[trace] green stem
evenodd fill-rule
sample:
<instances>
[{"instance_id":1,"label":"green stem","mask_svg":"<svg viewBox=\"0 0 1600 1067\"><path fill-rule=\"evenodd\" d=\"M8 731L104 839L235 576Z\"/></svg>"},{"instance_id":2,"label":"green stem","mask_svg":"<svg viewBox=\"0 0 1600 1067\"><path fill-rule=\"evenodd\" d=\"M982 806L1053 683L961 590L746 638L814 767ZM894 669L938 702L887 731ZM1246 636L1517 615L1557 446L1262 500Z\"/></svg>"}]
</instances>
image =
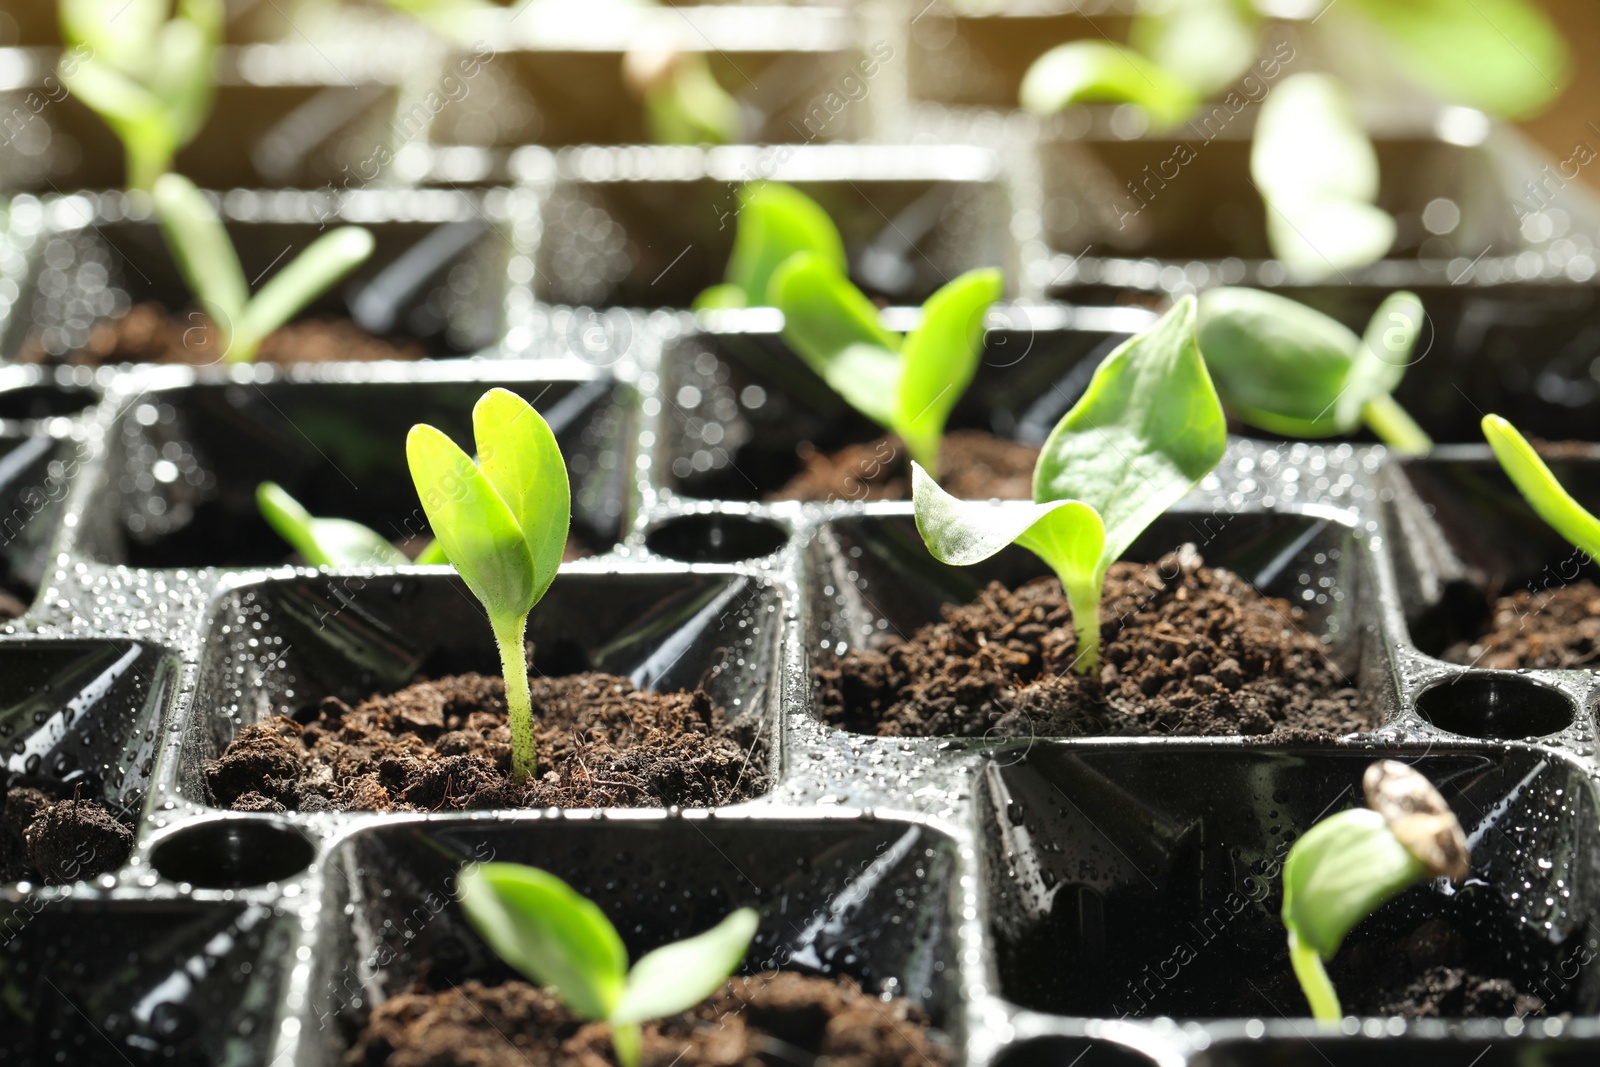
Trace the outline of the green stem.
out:
<instances>
[{"instance_id":1,"label":"green stem","mask_svg":"<svg viewBox=\"0 0 1600 1067\"><path fill-rule=\"evenodd\" d=\"M1326 973L1319 953L1309 945L1301 941L1296 931L1291 929L1288 935L1289 954L1293 969L1312 1010L1313 1017L1321 1024L1337 1024L1343 1017L1338 997Z\"/></svg>"},{"instance_id":2,"label":"green stem","mask_svg":"<svg viewBox=\"0 0 1600 1067\"><path fill-rule=\"evenodd\" d=\"M620 1064L624 1067L638 1067L641 1058L642 1044L642 1031L640 1025L636 1023L623 1024L611 1023L612 1042Z\"/></svg>"},{"instance_id":3,"label":"green stem","mask_svg":"<svg viewBox=\"0 0 1600 1067\"><path fill-rule=\"evenodd\" d=\"M501 658L512 743L512 779L521 782L537 771L532 705L525 658L525 639L526 615L492 623Z\"/></svg>"},{"instance_id":4,"label":"green stem","mask_svg":"<svg viewBox=\"0 0 1600 1067\"><path fill-rule=\"evenodd\" d=\"M129 188L147 191L152 189L157 179L169 170L172 160L172 152L164 145L151 144L146 139L132 138L124 143L127 160Z\"/></svg>"},{"instance_id":5,"label":"green stem","mask_svg":"<svg viewBox=\"0 0 1600 1067\"><path fill-rule=\"evenodd\" d=\"M1434 442L1400 405L1388 394L1381 394L1368 400L1362 410L1363 420L1380 440L1397 452L1406 455L1425 455L1432 450Z\"/></svg>"},{"instance_id":6,"label":"green stem","mask_svg":"<svg viewBox=\"0 0 1600 1067\"><path fill-rule=\"evenodd\" d=\"M1078 674L1088 674L1096 669L1099 663L1100 631L1099 611L1101 590L1100 584L1070 583L1063 579L1063 586L1068 599L1079 650L1073 668Z\"/></svg>"}]
</instances>

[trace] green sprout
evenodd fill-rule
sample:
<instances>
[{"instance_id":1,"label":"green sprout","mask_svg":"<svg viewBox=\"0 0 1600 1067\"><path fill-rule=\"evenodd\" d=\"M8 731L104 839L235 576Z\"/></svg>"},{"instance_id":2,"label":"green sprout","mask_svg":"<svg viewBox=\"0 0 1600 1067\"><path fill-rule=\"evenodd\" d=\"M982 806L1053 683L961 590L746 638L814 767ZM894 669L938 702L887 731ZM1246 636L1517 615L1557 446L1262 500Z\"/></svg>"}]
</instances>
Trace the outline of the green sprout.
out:
<instances>
[{"instance_id":1,"label":"green sprout","mask_svg":"<svg viewBox=\"0 0 1600 1067\"><path fill-rule=\"evenodd\" d=\"M775 182L758 182L742 186L739 197L740 206L733 249L727 265L725 283L707 288L694 302L697 310L770 305L769 288L774 273L794 254L811 251L842 273L848 267L843 241L825 210L809 197L790 186Z\"/></svg>"},{"instance_id":2,"label":"green sprout","mask_svg":"<svg viewBox=\"0 0 1600 1067\"><path fill-rule=\"evenodd\" d=\"M268 336L371 255L375 244L371 233L360 226L342 226L319 237L263 285L253 297L227 230L204 194L187 178L168 172L157 179L152 196L165 240L188 286L215 327L224 362L251 362Z\"/></svg>"},{"instance_id":3,"label":"green sprout","mask_svg":"<svg viewBox=\"0 0 1600 1067\"><path fill-rule=\"evenodd\" d=\"M1197 335L1201 351L1226 408L1241 420L1272 433L1311 439L1350 434L1364 424L1385 443L1402 454L1419 455L1430 451L1434 443L1392 396L1408 365L1425 317L1419 298L1404 290L1389 295L1373 315L1362 338L1328 316L1288 298L1260 290L1230 287L1213 290L1200 297Z\"/></svg>"},{"instance_id":4,"label":"green sprout","mask_svg":"<svg viewBox=\"0 0 1600 1067\"><path fill-rule=\"evenodd\" d=\"M998 269L978 269L962 274L934 293L923 305L920 325L904 337L879 325L877 308L834 266L816 253L802 252L791 256L773 276L768 296L784 313L783 338L829 386L854 408L900 437L913 460L937 473L940 447L948 417L975 375L982 348L985 312L1003 293L1003 276Z\"/></svg>"},{"instance_id":5,"label":"green sprout","mask_svg":"<svg viewBox=\"0 0 1600 1067\"><path fill-rule=\"evenodd\" d=\"M924 468L913 465L913 500L918 531L935 558L959 567L982 562L1014 542L1036 554L1057 574L1067 597L1078 644L1075 670L1086 675L1099 664L1099 605L1108 568L1150 523L1192 489L1220 460L1226 448L1226 420L1195 340L1195 302L1186 296L1150 328L1119 346L1097 369L1083 397L1060 420L1045 443L1034 470L1034 503L964 502L944 492Z\"/></svg>"},{"instance_id":6,"label":"green sprout","mask_svg":"<svg viewBox=\"0 0 1600 1067\"><path fill-rule=\"evenodd\" d=\"M213 67L225 15L223 0L178 0L176 16L169 18L172 0L61 0L59 10L63 39L69 49L57 67L62 83L111 128L126 149L128 187L149 190L170 167L175 153L197 135L211 108Z\"/></svg>"},{"instance_id":7,"label":"green sprout","mask_svg":"<svg viewBox=\"0 0 1600 1067\"><path fill-rule=\"evenodd\" d=\"M383 535L359 523L347 519L314 517L288 492L274 482L262 482L257 489L258 509L269 525L313 567L352 567L441 564L448 562L438 541L431 541L414 560L410 560Z\"/></svg>"},{"instance_id":8,"label":"green sprout","mask_svg":"<svg viewBox=\"0 0 1600 1067\"><path fill-rule=\"evenodd\" d=\"M487 612L501 657L512 740L512 778L520 782L537 771L531 694L524 649L527 616L552 584L562 559L570 520L571 494L565 463L553 432L533 407L510 391L494 387L474 406L473 423L478 457L476 461L439 430L423 423L412 427L406 441L408 464L425 513L443 552Z\"/></svg>"},{"instance_id":9,"label":"green sprout","mask_svg":"<svg viewBox=\"0 0 1600 1067\"><path fill-rule=\"evenodd\" d=\"M1482 429L1500 465L1536 514L1560 535L1591 559L1600 559L1600 520L1582 506L1561 486L1553 473L1519 431L1508 420L1490 413L1482 418Z\"/></svg>"},{"instance_id":10,"label":"green sprout","mask_svg":"<svg viewBox=\"0 0 1600 1067\"><path fill-rule=\"evenodd\" d=\"M642 1049L641 1023L689 1010L714 993L740 964L758 927L758 913L749 907L737 909L708 931L649 951L630 967L623 939L599 907L553 875L533 867L504 863L471 864L459 877L459 898L469 921L500 958L534 982L550 988L576 1017L609 1023L613 1045L622 1067L638 1067Z\"/></svg>"},{"instance_id":11,"label":"green sprout","mask_svg":"<svg viewBox=\"0 0 1600 1067\"><path fill-rule=\"evenodd\" d=\"M1318 1023L1335 1024L1343 1017L1339 1000L1322 964L1336 954L1347 932L1376 909L1418 881L1433 877L1463 878L1469 870L1469 849L1459 822L1433 785L1422 775L1403 763L1386 760L1369 765L1362 779L1368 807L1350 809L1324 819L1301 836L1289 851L1282 872L1283 898L1282 919L1287 932L1291 964Z\"/></svg>"}]
</instances>

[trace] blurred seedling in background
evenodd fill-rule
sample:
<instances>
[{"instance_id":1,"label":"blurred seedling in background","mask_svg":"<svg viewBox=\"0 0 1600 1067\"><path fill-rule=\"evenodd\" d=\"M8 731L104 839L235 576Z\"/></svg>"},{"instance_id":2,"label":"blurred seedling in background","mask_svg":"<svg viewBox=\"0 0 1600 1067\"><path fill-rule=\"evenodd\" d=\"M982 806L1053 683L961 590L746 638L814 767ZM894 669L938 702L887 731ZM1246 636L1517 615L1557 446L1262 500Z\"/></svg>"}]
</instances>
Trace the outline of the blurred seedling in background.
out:
<instances>
[{"instance_id":1,"label":"blurred seedling in background","mask_svg":"<svg viewBox=\"0 0 1600 1067\"><path fill-rule=\"evenodd\" d=\"M623 78L629 88L643 103L647 128L654 143L671 145L728 144L742 141L742 116L738 102L717 81L703 52L683 50L669 39L658 44L634 47L623 58Z\"/></svg>"},{"instance_id":2,"label":"blurred seedling in background","mask_svg":"<svg viewBox=\"0 0 1600 1067\"><path fill-rule=\"evenodd\" d=\"M61 35L68 48L57 67L62 84L106 122L124 146L127 162L128 187L149 190L171 168L174 155L197 135L209 115L213 97L214 63L225 17L224 0L179 0L174 15L170 0L59 0Z\"/></svg>"},{"instance_id":3,"label":"blurred seedling in background","mask_svg":"<svg viewBox=\"0 0 1600 1067\"><path fill-rule=\"evenodd\" d=\"M1033 503L964 501L947 494L921 465L913 465L913 498L917 528L933 556L946 564L975 565L1015 543L1039 556L1058 575L1069 603L1078 649L1073 669L1086 675L1099 665L1099 610L1106 573L1137 536L1217 465L1227 448L1225 418L1195 339L1195 299L1186 296L1149 329L1123 343L1098 367L1083 397L1060 420L1045 443L1035 466Z\"/></svg>"},{"instance_id":4,"label":"blurred seedling in background","mask_svg":"<svg viewBox=\"0 0 1600 1067\"><path fill-rule=\"evenodd\" d=\"M712 995L741 963L758 926L759 916L752 908L738 908L707 932L654 949L629 967L627 951L618 932L599 907L553 875L533 867L504 863L485 863L465 867L459 881L459 898L469 921L499 957L531 981L550 989L578 1019L608 1022L617 1056L623 1067L638 1067L641 1055L641 1023L686 1011Z\"/></svg>"},{"instance_id":5,"label":"blurred seedling in background","mask_svg":"<svg viewBox=\"0 0 1600 1067\"><path fill-rule=\"evenodd\" d=\"M832 264L814 252L801 252L789 258L773 276L768 298L784 312L783 339L844 401L900 438L912 459L930 470L938 471L940 447L949 416L974 377L982 350L985 313L1003 292L1003 276L998 269L979 269L962 274L934 293L922 306L922 322L904 337L880 326L877 307Z\"/></svg>"},{"instance_id":6,"label":"blurred seedling in background","mask_svg":"<svg viewBox=\"0 0 1600 1067\"><path fill-rule=\"evenodd\" d=\"M412 427L406 442L409 469L436 541L471 591L485 607L501 658L512 743L512 778L518 782L537 772L531 692L527 675L525 639L527 617L555 579L562 558L570 521L571 495L567 472L557 440L542 416L521 397L496 387L479 399L472 412L477 461L439 430L423 423Z\"/></svg>"},{"instance_id":7,"label":"blurred seedling in background","mask_svg":"<svg viewBox=\"0 0 1600 1067\"><path fill-rule=\"evenodd\" d=\"M1600 558L1600 520L1576 501L1561 485L1553 473L1522 434L1509 421L1491 413L1482 418L1482 430L1501 466L1535 513L1562 537L1592 560Z\"/></svg>"},{"instance_id":8,"label":"blurred seedling in background","mask_svg":"<svg viewBox=\"0 0 1600 1067\"><path fill-rule=\"evenodd\" d=\"M253 297L228 232L207 197L186 178L169 172L155 183L154 202L165 240L189 288L215 330L217 347L224 362L252 362L263 341L370 256L375 244L370 232L359 226L343 226L322 235L274 273Z\"/></svg>"},{"instance_id":9,"label":"blurred seedling in background","mask_svg":"<svg viewBox=\"0 0 1600 1067\"><path fill-rule=\"evenodd\" d=\"M1366 88L1376 100L1388 97L1373 57L1399 70L1422 94L1505 118L1524 119L1540 112L1560 94L1571 74L1571 55L1556 28L1531 0L1353 0L1329 5L1295 29L1334 59L1341 77L1303 72L1271 85L1283 65L1273 58L1254 73L1271 20L1253 0L1142 0L1129 31L1129 47L1095 39L1067 42L1044 53L1026 73L1019 96L1024 109L1047 115L1075 103L1102 102L1138 106L1158 131L1172 130L1201 113L1208 121L1220 111L1225 122L1258 100L1250 173L1263 198L1272 253L1297 277L1314 281L1368 265L1388 253L1396 234L1394 219L1375 205L1379 189L1377 156L1349 91Z\"/></svg>"},{"instance_id":10,"label":"blurred seedling in background","mask_svg":"<svg viewBox=\"0 0 1600 1067\"><path fill-rule=\"evenodd\" d=\"M431 541L413 561L385 537L360 523L348 519L315 517L282 487L272 482L262 482L257 489L258 508L264 519L310 566L334 568L381 567L411 564L428 565L448 562L438 541Z\"/></svg>"},{"instance_id":11,"label":"blurred seedling in background","mask_svg":"<svg viewBox=\"0 0 1600 1067\"><path fill-rule=\"evenodd\" d=\"M694 302L697 310L772 306L769 290L773 275L792 255L808 251L842 274L848 270L843 240L827 212L811 198L788 185L774 181L744 184L740 190L736 232L723 283L704 290Z\"/></svg>"},{"instance_id":12,"label":"blurred seedling in background","mask_svg":"<svg viewBox=\"0 0 1600 1067\"><path fill-rule=\"evenodd\" d=\"M1469 849L1459 822L1431 782L1406 764L1385 760L1370 765L1362 777L1367 807L1345 810L1323 820L1305 832L1290 849L1282 871L1283 901L1281 917L1287 932L1291 964L1316 1020L1324 1025L1337 1024L1344 1014L1325 968L1353 927L1408 887L1429 878L1463 879L1469 870Z\"/></svg>"},{"instance_id":13,"label":"blurred seedling in background","mask_svg":"<svg viewBox=\"0 0 1600 1067\"><path fill-rule=\"evenodd\" d=\"M1263 430L1293 438L1313 439L1352 434L1364 424L1389 447L1406 455L1420 455L1430 451L1434 443L1392 396L1405 374L1425 318L1420 300L1412 292L1394 292L1378 307L1360 338L1336 320L1293 300L1254 288L1219 288L1200 297L1197 334L1200 348L1225 407L1237 418Z\"/></svg>"}]
</instances>

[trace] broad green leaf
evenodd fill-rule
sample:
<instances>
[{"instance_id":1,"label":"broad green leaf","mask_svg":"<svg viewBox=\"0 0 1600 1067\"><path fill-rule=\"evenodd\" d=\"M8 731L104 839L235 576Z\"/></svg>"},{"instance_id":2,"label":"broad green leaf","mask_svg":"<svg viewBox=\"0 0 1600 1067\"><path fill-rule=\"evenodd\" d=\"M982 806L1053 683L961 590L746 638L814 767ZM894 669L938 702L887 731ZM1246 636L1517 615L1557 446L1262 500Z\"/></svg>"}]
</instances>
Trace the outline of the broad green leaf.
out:
<instances>
[{"instance_id":1,"label":"broad green leaf","mask_svg":"<svg viewBox=\"0 0 1600 1067\"><path fill-rule=\"evenodd\" d=\"M1198 303L1197 339L1213 381L1226 407L1248 423L1270 432L1314 438L1349 432L1359 423L1359 409L1347 423L1338 422L1336 408L1361 340L1338 321L1292 299L1257 289L1226 287L1204 293Z\"/></svg>"},{"instance_id":2,"label":"broad green leaf","mask_svg":"<svg viewBox=\"0 0 1600 1067\"><path fill-rule=\"evenodd\" d=\"M744 291L747 306L763 306L775 304L769 292L774 273L793 255L808 251L843 275L848 268L843 243L834 224L825 211L808 196L783 183L765 182L743 186L734 244L727 266L726 281Z\"/></svg>"},{"instance_id":3,"label":"broad green leaf","mask_svg":"<svg viewBox=\"0 0 1600 1067\"><path fill-rule=\"evenodd\" d=\"M487 391L474 407L473 420L480 467L519 526L533 562L533 599L535 603L543 596L559 570L570 527L571 492L565 463L555 436L541 415L521 397L501 387Z\"/></svg>"},{"instance_id":4,"label":"broad green leaf","mask_svg":"<svg viewBox=\"0 0 1600 1067\"><path fill-rule=\"evenodd\" d=\"M464 868L459 880L459 898L470 922L499 957L538 985L552 987L571 1011L582 1019L601 1020L610 1016L624 990L628 959L621 939L602 911L556 876L534 868L509 863L485 863Z\"/></svg>"},{"instance_id":5,"label":"broad green leaf","mask_svg":"<svg viewBox=\"0 0 1600 1067\"><path fill-rule=\"evenodd\" d=\"M149 49L159 28L166 19L169 11L169 0L60 0L58 9L64 41L69 45L86 44L101 62L115 69L129 71L142 69L151 59Z\"/></svg>"},{"instance_id":6,"label":"broad green leaf","mask_svg":"<svg viewBox=\"0 0 1600 1067\"><path fill-rule=\"evenodd\" d=\"M1600 559L1600 520L1578 503L1560 484L1553 473L1521 434L1504 418L1491 414L1483 417L1482 429L1499 463L1536 514L1562 537L1593 559Z\"/></svg>"},{"instance_id":7,"label":"broad green leaf","mask_svg":"<svg viewBox=\"0 0 1600 1067\"><path fill-rule=\"evenodd\" d=\"M374 249L374 239L369 231L359 226L343 226L323 235L302 251L286 266L276 272L246 305L234 331L238 351L228 351L229 360L246 361L253 358L260 342L369 257Z\"/></svg>"},{"instance_id":8,"label":"broad green leaf","mask_svg":"<svg viewBox=\"0 0 1600 1067\"><path fill-rule=\"evenodd\" d=\"M638 1023L688 1010L713 994L740 964L757 929L760 915L752 908L741 908L728 915L721 923L702 934L658 948L639 959L628 975L626 988L609 1018L613 1024Z\"/></svg>"},{"instance_id":9,"label":"broad green leaf","mask_svg":"<svg viewBox=\"0 0 1600 1067\"><path fill-rule=\"evenodd\" d=\"M535 603L535 563L516 519L477 464L442 432L428 425L416 425L407 436L407 458L413 481L435 537L474 595L484 604L493 623L525 617Z\"/></svg>"},{"instance_id":10,"label":"broad green leaf","mask_svg":"<svg viewBox=\"0 0 1600 1067\"><path fill-rule=\"evenodd\" d=\"M1199 98L1207 98L1232 84L1246 72L1257 57L1260 40L1260 20L1249 0L1143 0L1130 30L1130 44L1160 68L1185 82Z\"/></svg>"},{"instance_id":11,"label":"broad green leaf","mask_svg":"<svg viewBox=\"0 0 1600 1067\"><path fill-rule=\"evenodd\" d=\"M924 304L922 323L906 337L901 347L902 366L893 427L905 442L911 456L922 464L937 469L939 447L948 417L974 377L981 353L985 312L1003 293L1003 275L998 269L983 269L966 272L934 293Z\"/></svg>"},{"instance_id":12,"label":"broad green leaf","mask_svg":"<svg viewBox=\"0 0 1600 1067\"><path fill-rule=\"evenodd\" d=\"M1542 110L1558 96L1571 76L1571 57L1561 34L1537 5L1527 0L1349 0L1351 8L1381 30L1407 72L1446 101L1479 108L1507 118L1527 118Z\"/></svg>"},{"instance_id":13,"label":"broad green leaf","mask_svg":"<svg viewBox=\"0 0 1600 1067\"><path fill-rule=\"evenodd\" d=\"M64 62L58 72L65 87L110 125L120 138L140 137L148 140L165 138L166 134L165 115L161 101L139 84L93 56L74 59L69 72Z\"/></svg>"},{"instance_id":14,"label":"broad green leaf","mask_svg":"<svg viewBox=\"0 0 1600 1067\"><path fill-rule=\"evenodd\" d=\"M1104 559L1114 561L1151 522L1195 486L1220 460L1226 448L1225 418L1195 339L1195 301L1186 295L1148 330L1119 346L1096 371L1084 395L1053 429L1035 467L1034 496L1036 501L1076 500L1092 507L1105 525Z\"/></svg>"},{"instance_id":15,"label":"broad green leaf","mask_svg":"<svg viewBox=\"0 0 1600 1067\"><path fill-rule=\"evenodd\" d=\"M361 524L345 519L313 517L288 493L275 483L263 482L257 488L258 506L264 518L312 567L358 567L403 565L409 561L380 534Z\"/></svg>"},{"instance_id":16,"label":"broad green leaf","mask_svg":"<svg viewBox=\"0 0 1600 1067\"><path fill-rule=\"evenodd\" d=\"M1132 103L1144 109L1156 127L1170 128L1187 120L1198 100L1188 85L1133 50L1102 41L1083 40L1057 46L1039 57L1028 70L1021 85L1020 102L1026 110L1048 116L1072 103L1087 102Z\"/></svg>"},{"instance_id":17,"label":"broad green leaf","mask_svg":"<svg viewBox=\"0 0 1600 1067\"><path fill-rule=\"evenodd\" d=\"M1266 205L1269 236L1275 253L1295 275L1315 279L1364 266L1384 256L1394 239L1394 220L1373 205L1379 189L1377 157L1343 85L1329 75L1297 73L1281 82L1261 105L1251 153L1251 173Z\"/></svg>"},{"instance_id":18,"label":"broad green leaf","mask_svg":"<svg viewBox=\"0 0 1600 1067\"><path fill-rule=\"evenodd\" d=\"M204 124L211 110L214 81L214 65L225 19L223 0L184 0L180 6L181 17L163 27L158 45L161 66L152 74L152 88L168 105L173 136L180 147L192 140Z\"/></svg>"},{"instance_id":19,"label":"broad green leaf","mask_svg":"<svg viewBox=\"0 0 1600 1067\"><path fill-rule=\"evenodd\" d=\"M1274 254L1297 279L1312 281L1361 269L1383 258L1393 245L1396 233L1395 220L1379 207L1359 201L1331 198L1315 199L1292 198L1266 201L1268 240Z\"/></svg>"},{"instance_id":20,"label":"broad green leaf","mask_svg":"<svg viewBox=\"0 0 1600 1067\"><path fill-rule=\"evenodd\" d=\"M225 227L207 199L188 179L169 172L157 179L153 192L154 203L167 243L188 285L227 340L242 322L248 298L248 285Z\"/></svg>"},{"instance_id":21,"label":"broad green leaf","mask_svg":"<svg viewBox=\"0 0 1600 1067\"><path fill-rule=\"evenodd\" d=\"M1283 867L1283 921L1286 927L1324 959L1332 958L1349 930L1388 900L1427 874L1427 868L1393 833L1382 815L1367 808L1352 808L1323 820L1302 835L1290 850Z\"/></svg>"},{"instance_id":22,"label":"broad green leaf","mask_svg":"<svg viewBox=\"0 0 1600 1067\"><path fill-rule=\"evenodd\" d=\"M920 464L912 463L914 512L918 531L934 558L951 565L966 566L986 560L1027 535L1033 543L1026 545L1060 573L1065 570L1076 576L1093 574L1098 567L1103 545L1103 528L1093 509L1077 501L1020 502L972 501L959 499L945 492ZM1034 542L1051 554L1034 548Z\"/></svg>"},{"instance_id":23,"label":"broad green leaf","mask_svg":"<svg viewBox=\"0 0 1600 1067\"><path fill-rule=\"evenodd\" d=\"M819 376L853 407L890 429L897 414L896 399L903 370L899 337L881 327L875 306L836 268L816 253L795 253L773 276L770 288L773 303L784 312L784 339Z\"/></svg>"},{"instance_id":24,"label":"broad green leaf","mask_svg":"<svg viewBox=\"0 0 1600 1067\"><path fill-rule=\"evenodd\" d=\"M1397 291L1386 298L1371 318L1360 341L1355 347L1347 385L1340 396L1336 411L1336 419L1340 424L1354 425L1359 422L1363 407L1372 397L1390 394L1397 388L1412 360L1412 353L1426 316L1421 301L1414 293Z\"/></svg>"}]
</instances>

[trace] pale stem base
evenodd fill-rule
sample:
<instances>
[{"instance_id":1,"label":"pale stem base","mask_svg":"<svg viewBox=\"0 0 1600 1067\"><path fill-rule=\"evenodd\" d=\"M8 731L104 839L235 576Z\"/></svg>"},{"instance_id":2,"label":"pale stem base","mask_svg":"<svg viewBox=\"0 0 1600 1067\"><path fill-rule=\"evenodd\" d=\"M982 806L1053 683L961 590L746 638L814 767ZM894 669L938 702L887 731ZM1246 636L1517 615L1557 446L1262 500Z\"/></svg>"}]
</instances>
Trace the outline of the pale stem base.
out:
<instances>
[{"instance_id":1,"label":"pale stem base","mask_svg":"<svg viewBox=\"0 0 1600 1067\"><path fill-rule=\"evenodd\" d=\"M1424 455L1431 451L1434 443L1429 436L1389 394L1382 394L1367 401L1362 410L1363 420L1378 438L1394 451L1406 455Z\"/></svg>"},{"instance_id":2,"label":"pale stem base","mask_svg":"<svg viewBox=\"0 0 1600 1067\"><path fill-rule=\"evenodd\" d=\"M1337 995L1326 973L1319 953L1310 946L1301 941L1296 932L1290 931L1288 937L1290 959L1293 969L1312 1010L1313 1017L1320 1023L1326 1025L1340 1023L1343 1014Z\"/></svg>"},{"instance_id":3,"label":"pale stem base","mask_svg":"<svg viewBox=\"0 0 1600 1067\"><path fill-rule=\"evenodd\" d=\"M642 1031L640 1025L636 1023L623 1024L611 1023L612 1042L620 1064L624 1067L638 1067L641 1059L642 1047Z\"/></svg>"},{"instance_id":4,"label":"pale stem base","mask_svg":"<svg viewBox=\"0 0 1600 1067\"><path fill-rule=\"evenodd\" d=\"M1068 599L1079 650L1073 665L1074 672L1087 675L1098 668L1100 643L1100 622L1099 613L1101 590L1100 584L1091 585L1075 583L1070 584L1063 580L1063 586Z\"/></svg>"},{"instance_id":5,"label":"pale stem base","mask_svg":"<svg viewBox=\"0 0 1600 1067\"><path fill-rule=\"evenodd\" d=\"M501 658L512 743L512 779L519 782L536 773L537 767L531 696L526 667L525 646L526 616L492 623Z\"/></svg>"}]
</instances>

